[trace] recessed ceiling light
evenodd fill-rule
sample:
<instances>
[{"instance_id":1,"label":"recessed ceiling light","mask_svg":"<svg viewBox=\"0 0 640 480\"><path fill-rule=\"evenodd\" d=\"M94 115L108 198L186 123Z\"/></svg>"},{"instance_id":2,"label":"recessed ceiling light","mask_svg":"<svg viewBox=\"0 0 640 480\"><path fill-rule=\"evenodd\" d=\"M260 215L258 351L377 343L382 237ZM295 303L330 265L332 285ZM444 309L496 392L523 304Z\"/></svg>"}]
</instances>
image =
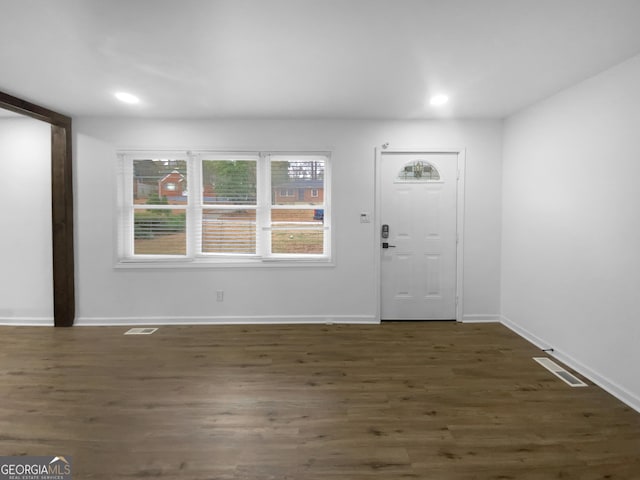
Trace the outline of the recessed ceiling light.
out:
<instances>
[{"instance_id":1,"label":"recessed ceiling light","mask_svg":"<svg viewBox=\"0 0 640 480\"><path fill-rule=\"evenodd\" d=\"M430 98L429 103L433 106L439 106L443 105L447 103L449 99L447 95L442 94L438 94Z\"/></svg>"},{"instance_id":2,"label":"recessed ceiling light","mask_svg":"<svg viewBox=\"0 0 640 480\"><path fill-rule=\"evenodd\" d=\"M116 98L124 103L131 104L136 104L140 102L140 99L136 96L132 94L125 92L118 92L114 94Z\"/></svg>"}]
</instances>

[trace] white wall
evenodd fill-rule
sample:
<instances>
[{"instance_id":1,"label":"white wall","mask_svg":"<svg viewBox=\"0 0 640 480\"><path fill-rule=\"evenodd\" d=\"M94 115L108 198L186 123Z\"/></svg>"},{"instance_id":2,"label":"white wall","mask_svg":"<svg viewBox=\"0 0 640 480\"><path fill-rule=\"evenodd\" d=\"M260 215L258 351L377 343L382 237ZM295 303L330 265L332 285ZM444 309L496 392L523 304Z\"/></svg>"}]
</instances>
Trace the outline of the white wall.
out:
<instances>
[{"instance_id":1,"label":"white wall","mask_svg":"<svg viewBox=\"0 0 640 480\"><path fill-rule=\"evenodd\" d=\"M2 224L0 238L0 262L2 274L0 278L0 323L42 324L53 325L52 235L51 210L51 177L50 126L43 122L15 116L0 119L0 204L2 208Z\"/></svg>"},{"instance_id":2,"label":"white wall","mask_svg":"<svg viewBox=\"0 0 640 480\"><path fill-rule=\"evenodd\" d=\"M374 121L289 121L104 119L82 118L74 120L75 143L76 221L78 324L129 322L183 322L238 320L269 321L298 320L373 321L376 310L376 286L374 275L374 225L359 223L359 212L374 212L374 147L389 141L393 147L465 147L467 151L464 310L469 319L496 319L499 315L499 261L502 125L499 121L378 122ZM333 153L333 194L336 266L327 268L232 268L177 270L130 270L114 269L116 170L116 152L117 148L189 148L332 149ZM224 302L215 302L215 290L225 290Z\"/></svg>"},{"instance_id":3,"label":"white wall","mask_svg":"<svg viewBox=\"0 0 640 480\"><path fill-rule=\"evenodd\" d=\"M553 347L560 358L585 373L640 411L640 377L636 368L640 363L640 304L638 300L640 279L640 55L508 119L505 124L504 139L502 269L502 311L507 324L542 345Z\"/></svg>"}]
</instances>

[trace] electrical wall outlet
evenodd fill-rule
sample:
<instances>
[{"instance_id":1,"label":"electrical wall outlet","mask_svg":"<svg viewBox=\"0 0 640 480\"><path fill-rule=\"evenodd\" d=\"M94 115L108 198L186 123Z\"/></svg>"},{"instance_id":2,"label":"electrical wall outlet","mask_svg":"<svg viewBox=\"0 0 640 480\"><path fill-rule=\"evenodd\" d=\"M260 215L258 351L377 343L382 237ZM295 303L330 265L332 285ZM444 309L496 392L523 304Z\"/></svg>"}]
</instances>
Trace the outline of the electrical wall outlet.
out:
<instances>
[{"instance_id":1,"label":"electrical wall outlet","mask_svg":"<svg viewBox=\"0 0 640 480\"><path fill-rule=\"evenodd\" d=\"M371 222L370 215L368 212L363 212L361 213L360 214L360 223L369 223Z\"/></svg>"},{"instance_id":2,"label":"electrical wall outlet","mask_svg":"<svg viewBox=\"0 0 640 480\"><path fill-rule=\"evenodd\" d=\"M216 298L217 302L221 302L224 301L224 291L219 290L219 291L216 292Z\"/></svg>"}]
</instances>

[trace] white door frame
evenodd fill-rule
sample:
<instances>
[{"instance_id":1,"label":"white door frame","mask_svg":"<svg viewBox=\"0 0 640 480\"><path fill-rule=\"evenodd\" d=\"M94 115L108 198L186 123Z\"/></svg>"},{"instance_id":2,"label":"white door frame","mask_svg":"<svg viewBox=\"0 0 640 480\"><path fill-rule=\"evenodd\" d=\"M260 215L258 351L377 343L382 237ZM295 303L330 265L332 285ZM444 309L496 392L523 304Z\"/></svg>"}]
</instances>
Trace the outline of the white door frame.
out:
<instances>
[{"instance_id":1,"label":"white door frame","mask_svg":"<svg viewBox=\"0 0 640 480\"><path fill-rule=\"evenodd\" d=\"M390 148L387 144L375 148L375 194L374 217L374 259L376 282L376 321L381 322L381 213L381 204L382 186L381 169L382 155L387 154L401 153L418 154L457 154L458 178L456 196L456 236L457 240L456 251L456 321L461 322L463 314L463 276L464 206L466 152L464 148L435 148L431 147L403 148Z\"/></svg>"}]
</instances>

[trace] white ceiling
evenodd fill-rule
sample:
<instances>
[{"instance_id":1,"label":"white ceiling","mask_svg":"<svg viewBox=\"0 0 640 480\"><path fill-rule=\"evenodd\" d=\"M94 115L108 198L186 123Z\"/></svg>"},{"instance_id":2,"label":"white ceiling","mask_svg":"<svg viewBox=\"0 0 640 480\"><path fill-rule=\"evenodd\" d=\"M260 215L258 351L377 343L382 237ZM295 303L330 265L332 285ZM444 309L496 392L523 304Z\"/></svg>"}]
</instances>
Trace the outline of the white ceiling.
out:
<instances>
[{"instance_id":1,"label":"white ceiling","mask_svg":"<svg viewBox=\"0 0 640 480\"><path fill-rule=\"evenodd\" d=\"M493 117L499 119L639 53L640 49L640 0L108 0L0 0L0 90L70 115L123 115L169 117L369 118ZM429 95L441 91L449 93L452 101L439 111L425 104ZM142 103L132 107L117 102L112 95L120 89L140 95Z\"/></svg>"}]
</instances>

